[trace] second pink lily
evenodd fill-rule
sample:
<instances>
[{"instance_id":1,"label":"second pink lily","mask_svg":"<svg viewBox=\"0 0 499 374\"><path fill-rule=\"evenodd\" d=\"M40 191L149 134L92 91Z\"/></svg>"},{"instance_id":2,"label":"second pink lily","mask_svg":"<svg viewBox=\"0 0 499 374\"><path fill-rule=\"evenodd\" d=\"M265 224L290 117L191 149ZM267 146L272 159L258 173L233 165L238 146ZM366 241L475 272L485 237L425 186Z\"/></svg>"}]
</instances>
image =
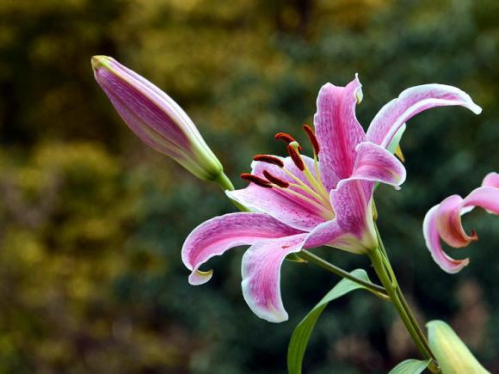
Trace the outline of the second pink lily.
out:
<instances>
[{"instance_id":1,"label":"second pink lily","mask_svg":"<svg viewBox=\"0 0 499 374\"><path fill-rule=\"evenodd\" d=\"M499 173L490 173L484 179L481 186L473 191L464 199L457 195L450 196L437 205L430 209L425 218L423 230L427 246L435 262L445 271L452 274L458 272L469 264L469 259L456 260L446 255L441 246L441 239L450 246L456 248L460 248L468 246L473 241L478 240L478 237L473 230L469 236L465 231L461 222L461 216L471 211L476 207L480 207L493 214L499 215Z\"/></svg>"},{"instance_id":2,"label":"second pink lily","mask_svg":"<svg viewBox=\"0 0 499 374\"><path fill-rule=\"evenodd\" d=\"M247 188L235 191L227 191L227 196L253 211L229 214L211 219L197 227L185 241L182 251L183 262L192 272L189 278L190 283L195 285L207 282L212 277L212 271L205 272L198 269L209 259L237 246L251 245L242 259L242 287L245 300L256 315L270 322L282 322L288 318L281 299L280 288L280 268L285 257L304 248L312 248L326 245L359 254L364 254L377 248L378 244L373 218L373 194L376 183L385 183L398 188L406 179L405 168L391 152L405 128L405 122L418 113L434 107L458 105L463 106L478 114L481 110L466 93L454 87L434 84L418 86L408 89L380 110L372 122L366 135L356 118L355 108L362 98L361 83L356 78L345 87L326 84L320 90L317 101L317 111L314 118L315 134L307 125L305 129L314 149L314 158L303 156L301 146L288 134L277 134L277 138L286 141L289 157L284 158L266 155L255 156L251 174L242 174L243 178L251 182Z\"/></svg>"}]
</instances>

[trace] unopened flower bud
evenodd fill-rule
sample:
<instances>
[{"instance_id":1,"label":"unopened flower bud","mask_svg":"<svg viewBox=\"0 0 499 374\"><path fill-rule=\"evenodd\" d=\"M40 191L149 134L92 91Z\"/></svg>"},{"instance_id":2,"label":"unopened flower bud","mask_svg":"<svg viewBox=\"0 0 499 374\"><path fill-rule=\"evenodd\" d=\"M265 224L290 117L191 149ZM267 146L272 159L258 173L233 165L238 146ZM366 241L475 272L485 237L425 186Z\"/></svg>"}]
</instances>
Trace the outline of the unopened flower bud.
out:
<instances>
[{"instance_id":1,"label":"unopened flower bud","mask_svg":"<svg viewBox=\"0 0 499 374\"><path fill-rule=\"evenodd\" d=\"M122 65L112 58L105 56L94 56L91 60L95 78L104 91L119 114L128 126L141 140L154 149L172 158L200 179L207 180L217 180L223 173L222 165L207 145L193 122L181 107L169 96L149 81Z\"/></svg>"}]
</instances>

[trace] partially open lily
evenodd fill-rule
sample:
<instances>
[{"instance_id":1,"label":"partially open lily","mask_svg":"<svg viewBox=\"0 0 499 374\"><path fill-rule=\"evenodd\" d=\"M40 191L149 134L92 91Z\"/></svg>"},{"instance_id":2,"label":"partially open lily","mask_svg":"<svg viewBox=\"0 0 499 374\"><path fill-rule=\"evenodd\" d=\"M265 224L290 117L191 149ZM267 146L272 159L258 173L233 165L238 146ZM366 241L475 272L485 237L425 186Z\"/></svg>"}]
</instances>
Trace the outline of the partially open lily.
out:
<instances>
[{"instance_id":1,"label":"partially open lily","mask_svg":"<svg viewBox=\"0 0 499 374\"><path fill-rule=\"evenodd\" d=\"M211 258L240 245L252 245L242 258L242 287L245 300L256 315L271 322L280 322L288 319L280 295L280 268L285 257L304 248L312 248L326 245L362 255L376 249L378 245L373 219L373 192L376 182L385 183L398 188L406 178L405 169L393 154L405 125L406 121L423 110L440 106L461 105L479 114L480 108L474 104L468 95L454 87L432 84L410 88L385 106L374 119L366 135L356 118L355 111L356 105L362 98L361 85L357 77L344 88L326 84L320 90L317 101L317 112L314 118L315 134L309 126L304 127L314 149L314 158L303 156L301 146L288 134L278 133L275 138L286 141L289 157L283 158L266 155L255 155L251 174L243 174L242 178L251 182L247 188L235 191L227 191L227 196L255 212L234 213L211 219L197 227L187 238L182 250L183 261L192 272L189 278L191 284L201 284L211 279L212 271L203 272L198 269Z\"/></svg>"},{"instance_id":2,"label":"partially open lily","mask_svg":"<svg viewBox=\"0 0 499 374\"><path fill-rule=\"evenodd\" d=\"M448 256L443 250L441 244L441 239L449 245L456 248L460 248L468 246L473 241L479 240L477 234L473 231L468 235L462 226L461 217L472 210L476 207L480 207L492 214L499 214L499 173L490 173L485 178L481 186L473 191L464 199L457 195L450 196L437 205L430 209L425 218L424 223L424 234L427 246L435 262L445 271L449 273L457 273L470 263L468 258L460 260L454 259Z\"/></svg>"},{"instance_id":3,"label":"partially open lily","mask_svg":"<svg viewBox=\"0 0 499 374\"><path fill-rule=\"evenodd\" d=\"M94 56L91 61L97 83L101 86L118 113L129 127L141 140L152 148L172 158L200 179L211 181L216 181L224 177L222 165L205 142L194 123L180 106L168 95L146 79L121 64L113 58L105 56Z\"/></svg>"}]
</instances>

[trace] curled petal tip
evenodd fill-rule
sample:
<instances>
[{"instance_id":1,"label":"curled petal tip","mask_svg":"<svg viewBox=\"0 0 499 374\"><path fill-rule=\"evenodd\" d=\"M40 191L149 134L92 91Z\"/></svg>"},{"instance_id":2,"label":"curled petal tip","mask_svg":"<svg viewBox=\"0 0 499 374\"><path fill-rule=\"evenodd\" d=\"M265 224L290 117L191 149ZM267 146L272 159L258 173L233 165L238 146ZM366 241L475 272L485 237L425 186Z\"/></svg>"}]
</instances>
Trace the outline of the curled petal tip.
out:
<instances>
[{"instance_id":1,"label":"curled petal tip","mask_svg":"<svg viewBox=\"0 0 499 374\"><path fill-rule=\"evenodd\" d=\"M195 270L190 274L189 279L189 283L194 286L201 285L206 283L211 279L213 274L213 270L205 271Z\"/></svg>"},{"instance_id":2,"label":"curled petal tip","mask_svg":"<svg viewBox=\"0 0 499 374\"><path fill-rule=\"evenodd\" d=\"M469 265L470 260L468 259L470 258L464 258L466 259L458 260L454 260L454 261L457 266L451 270L443 268L442 269L448 273L451 274L455 274L459 272L464 268Z\"/></svg>"},{"instance_id":3,"label":"curled petal tip","mask_svg":"<svg viewBox=\"0 0 499 374\"><path fill-rule=\"evenodd\" d=\"M477 115L481 114L482 110L482 108L476 104L472 102L472 105L471 103L469 109L474 113Z\"/></svg>"},{"instance_id":4,"label":"curled petal tip","mask_svg":"<svg viewBox=\"0 0 499 374\"><path fill-rule=\"evenodd\" d=\"M482 183L482 187L490 187L499 188L499 173L494 172L490 172L492 173L487 174Z\"/></svg>"}]
</instances>

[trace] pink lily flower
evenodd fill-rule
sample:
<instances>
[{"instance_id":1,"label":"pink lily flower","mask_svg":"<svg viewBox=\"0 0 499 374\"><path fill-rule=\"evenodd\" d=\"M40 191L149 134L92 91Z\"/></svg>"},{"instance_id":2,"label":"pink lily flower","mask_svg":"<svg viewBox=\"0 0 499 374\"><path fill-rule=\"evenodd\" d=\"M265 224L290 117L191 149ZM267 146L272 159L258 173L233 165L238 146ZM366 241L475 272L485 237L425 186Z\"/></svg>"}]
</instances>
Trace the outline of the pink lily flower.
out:
<instances>
[{"instance_id":1,"label":"pink lily flower","mask_svg":"<svg viewBox=\"0 0 499 374\"><path fill-rule=\"evenodd\" d=\"M427 246L435 262L445 271L452 274L458 272L469 264L469 259L456 260L448 256L443 250L441 244L441 240L455 248L460 248L468 246L473 241L479 240L477 234L472 230L469 236L462 227L461 217L472 210L476 207L480 207L492 214L499 214L499 173L490 173L484 179L481 186L473 191L464 199L457 195L450 196L429 210L424 221L423 230Z\"/></svg>"},{"instance_id":2,"label":"pink lily flower","mask_svg":"<svg viewBox=\"0 0 499 374\"><path fill-rule=\"evenodd\" d=\"M221 255L231 248L244 245L250 245L242 260L242 289L245 300L254 313L261 318L271 322L282 322L288 318L281 299L280 288L280 267L287 255L298 252L303 248L313 248L325 245L358 254L364 254L377 248L378 243L373 220L373 192L376 183L384 183L398 188L406 178L405 168L391 152L393 139L397 139L405 127L405 122L418 113L433 107L461 105L479 114L480 108L474 104L468 95L454 87L432 84L410 88L385 106L373 120L366 135L356 118L355 110L362 97L361 85L357 77L345 87L338 87L328 83L321 88L317 101L317 111L314 118L315 132L305 124L304 128L314 148L314 158L303 156L301 147L289 134L278 133L275 138L286 141L289 157L284 158L266 155L255 155L251 174L242 174L242 178L251 182L247 188L226 192L230 198L249 208L252 212L233 213L211 219L197 227L185 241L182 251L183 262L192 272L188 281L194 285L205 283L212 277L212 271L199 271L200 266L213 257Z\"/></svg>"}]
</instances>

